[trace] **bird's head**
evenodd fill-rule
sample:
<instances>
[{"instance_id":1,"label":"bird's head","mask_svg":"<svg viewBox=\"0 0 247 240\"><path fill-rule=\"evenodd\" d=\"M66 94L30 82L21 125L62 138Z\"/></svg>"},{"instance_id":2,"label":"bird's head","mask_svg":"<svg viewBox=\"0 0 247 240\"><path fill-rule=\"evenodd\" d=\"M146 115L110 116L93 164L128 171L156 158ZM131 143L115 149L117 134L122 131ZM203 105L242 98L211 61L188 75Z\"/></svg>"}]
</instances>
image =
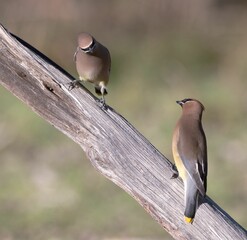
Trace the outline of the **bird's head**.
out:
<instances>
[{"instance_id":1,"label":"bird's head","mask_svg":"<svg viewBox=\"0 0 247 240\"><path fill-rule=\"evenodd\" d=\"M178 104L182 107L184 113L185 112L190 112L192 111L202 113L205 109L202 103L199 101L195 99L189 98L185 98L185 99L177 101L175 102Z\"/></svg>"},{"instance_id":2,"label":"bird's head","mask_svg":"<svg viewBox=\"0 0 247 240\"><path fill-rule=\"evenodd\" d=\"M83 51L83 52L88 54L93 53L96 45L96 42L94 38L88 33L83 32L78 35L78 45L79 49Z\"/></svg>"}]
</instances>

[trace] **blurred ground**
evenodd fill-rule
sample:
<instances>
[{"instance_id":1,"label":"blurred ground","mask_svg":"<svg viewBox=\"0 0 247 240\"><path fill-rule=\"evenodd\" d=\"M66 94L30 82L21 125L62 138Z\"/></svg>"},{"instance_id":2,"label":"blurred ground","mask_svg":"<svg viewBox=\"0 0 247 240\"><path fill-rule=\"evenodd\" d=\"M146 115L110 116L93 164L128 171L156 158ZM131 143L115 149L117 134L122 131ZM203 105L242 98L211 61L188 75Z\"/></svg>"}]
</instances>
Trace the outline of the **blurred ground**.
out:
<instances>
[{"instance_id":1,"label":"blurred ground","mask_svg":"<svg viewBox=\"0 0 247 240\"><path fill-rule=\"evenodd\" d=\"M195 97L202 101L206 108L203 118L204 128L207 136L209 161L208 195L245 228L247 224L247 173L247 133L246 129L247 109L247 31L247 7L244 1L219 0L215 1L190 0L185 2L174 0L132 1L100 0L62 0L24 1L9 0L0 2L0 21L6 28L38 49L73 75L77 76L73 60L77 34L82 31L88 31L110 49L113 63L107 103L123 115L161 151L171 160L171 138L173 129L181 111L174 101L188 97ZM90 164L79 147L51 126L47 124L2 87L0 89L0 239L89 239L126 238L171 239L165 232L132 198L98 173ZM91 90L91 85L85 85Z\"/></svg>"}]
</instances>

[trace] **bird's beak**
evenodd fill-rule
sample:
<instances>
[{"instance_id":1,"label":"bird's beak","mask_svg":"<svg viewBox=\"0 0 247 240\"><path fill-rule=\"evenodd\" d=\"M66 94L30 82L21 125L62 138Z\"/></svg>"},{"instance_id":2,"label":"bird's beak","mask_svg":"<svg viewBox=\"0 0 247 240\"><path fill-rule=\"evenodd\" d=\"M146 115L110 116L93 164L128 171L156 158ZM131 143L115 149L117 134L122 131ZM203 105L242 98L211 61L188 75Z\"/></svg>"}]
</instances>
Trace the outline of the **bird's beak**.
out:
<instances>
[{"instance_id":1,"label":"bird's beak","mask_svg":"<svg viewBox=\"0 0 247 240\"><path fill-rule=\"evenodd\" d=\"M175 102L181 106L184 104L183 101L177 101Z\"/></svg>"}]
</instances>

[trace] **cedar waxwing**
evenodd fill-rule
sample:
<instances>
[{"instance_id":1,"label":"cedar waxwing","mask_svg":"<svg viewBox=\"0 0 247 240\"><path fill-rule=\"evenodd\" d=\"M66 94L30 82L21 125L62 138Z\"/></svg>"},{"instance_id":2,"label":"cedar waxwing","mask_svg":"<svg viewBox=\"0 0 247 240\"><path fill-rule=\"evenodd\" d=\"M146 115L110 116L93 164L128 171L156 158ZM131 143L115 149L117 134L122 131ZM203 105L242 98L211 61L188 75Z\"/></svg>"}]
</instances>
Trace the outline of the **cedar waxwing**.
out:
<instances>
[{"instance_id":1,"label":"cedar waxwing","mask_svg":"<svg viewBox=\"0 0 247 240\"><path fill-rule=\"evenodd\" d=\"M70 84L70 89L74 88L76 84L80 81L87 81L93 83L95 87L95 91L97 94L102 96L101 101L102 104L105 105L105 101L104 97L107 93L106 87L108 83L109 79L110 72L111 66L111 58L108 49L94 39L90 34L86 33L80 33L78 36L78 46L74 55L74 59L76 63L76 68L79 75L79 80L75 80Z\"/></svg>"},{"instance_id":2,"label":"cedar waxwing","mask_svg":"<svg viewBox=\"0 0 247 240\"><path fill-rule=\"evenodd\" d=\"M199 196L201 200L206 195L207 185L207 147L205 134L203 130L201 120L204 107L198 100L192 99L185 99L180 101L176 101L182 108L182 115L178 121L173 134L172 149L173 155L178 172L184 183L185 193L185 210L184 214L186 223L192 223L199 203ZM177 177L175 173L173 177Z\"/></svg>"}]
</instances>

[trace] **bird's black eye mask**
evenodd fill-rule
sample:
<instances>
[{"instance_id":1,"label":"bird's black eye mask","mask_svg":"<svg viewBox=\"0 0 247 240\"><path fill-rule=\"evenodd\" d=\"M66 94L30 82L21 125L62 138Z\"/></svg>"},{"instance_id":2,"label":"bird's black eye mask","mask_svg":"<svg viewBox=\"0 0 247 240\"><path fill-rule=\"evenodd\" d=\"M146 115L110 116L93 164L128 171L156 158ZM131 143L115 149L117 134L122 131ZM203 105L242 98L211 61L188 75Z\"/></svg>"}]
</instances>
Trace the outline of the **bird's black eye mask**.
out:
<instances>
[{"instance_id":1,"label":"bird's black eye mask","mask_svg":"<svg viewBox=\"0 0 247 240\"><path fill-rule=\"evenodd\" d=\"M186 98L181 101L183 104L184 104L189 101L190 101L194 100L190 98Z\"/></svg>"},{"instance_id":2,"label":"bird's black eye mask","mask_svg":"<svg viewBox=\"0 0 247 240\"><path fill-rule=\"evenodd\" d=\"M175 102L178 104L182 107L185 103L189 101L193 101L193 99L189 98L185 98L185 99L178 101Z\"/></svg>"},{"instance_id":3,"label":"bird's black eye mask","mask_svg":"<svg viewBox=\"0 0 247 240\"><path fill-rule=\"evenodd\" d=\"M85 48L80 48L83 52L88 53L92 53L96 45L94 38L93 40L89 47Z\"/></svg>"}]
</instances>

